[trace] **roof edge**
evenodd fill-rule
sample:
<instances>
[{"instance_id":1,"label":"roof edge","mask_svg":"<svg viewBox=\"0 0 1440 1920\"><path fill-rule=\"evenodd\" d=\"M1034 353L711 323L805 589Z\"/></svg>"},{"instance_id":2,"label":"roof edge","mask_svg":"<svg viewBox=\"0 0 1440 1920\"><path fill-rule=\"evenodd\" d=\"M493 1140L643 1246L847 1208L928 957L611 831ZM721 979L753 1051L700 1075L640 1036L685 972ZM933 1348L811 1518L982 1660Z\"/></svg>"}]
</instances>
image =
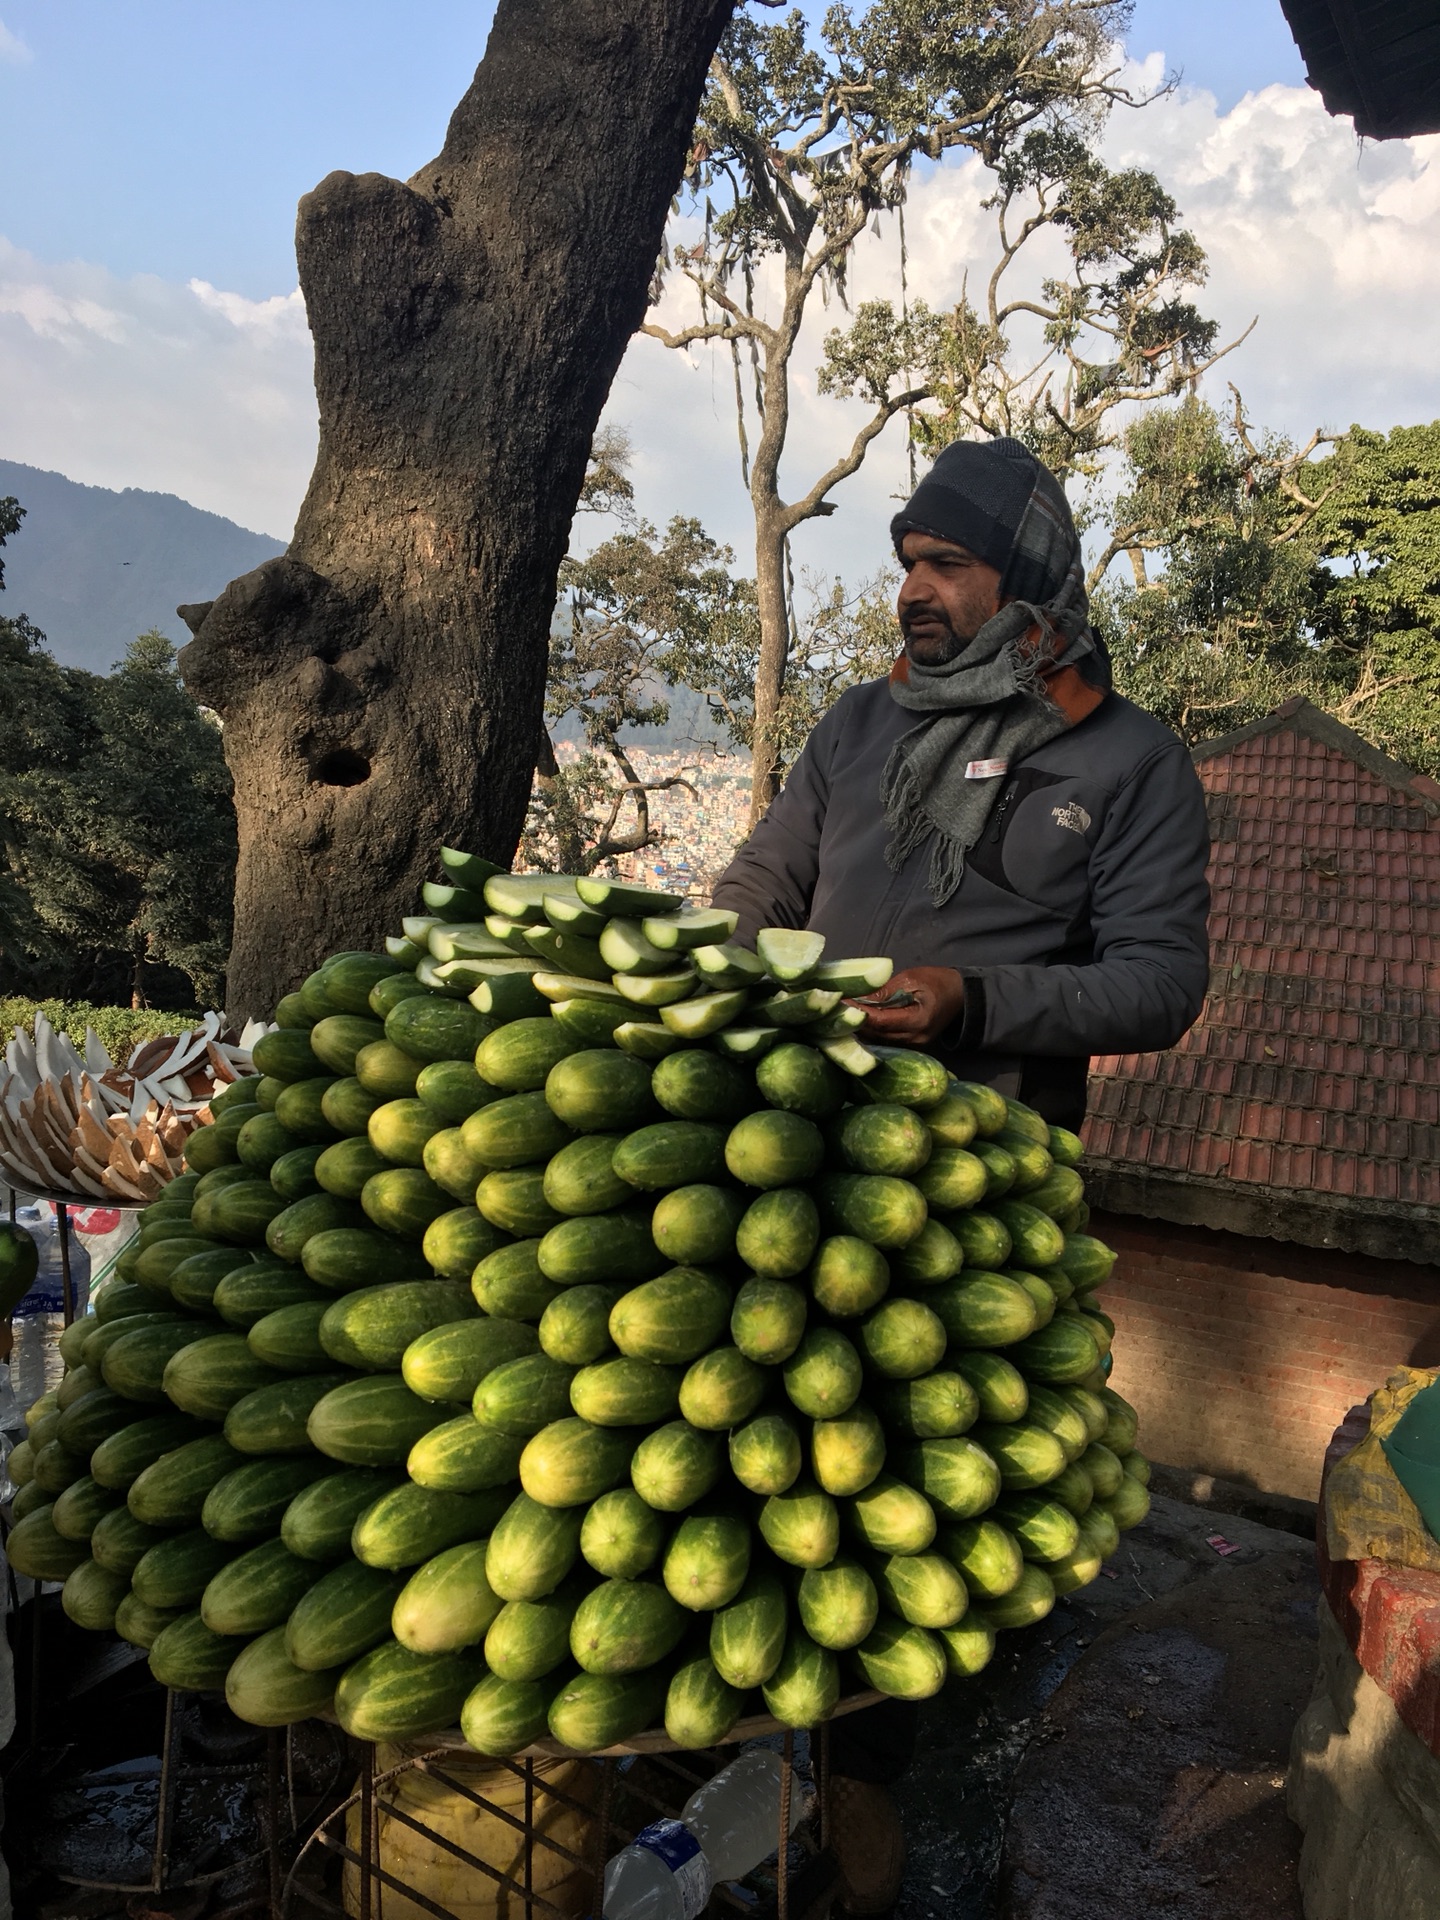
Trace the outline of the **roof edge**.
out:
<instances>
[{"instance_id":1,"label":"roof edge","mask_svg":"<svg viewBox=\"0 0 1440 1920\"><path fill-rule=\"evenodd\" d=\"M1085 1167L1087 1200L1106 1211L1158 1219L1178 1224L1434 1267L1440 1264L1440 1208L1351 1197L1343 1200L1313 1192L1247 1187L1238 1183L1174 1173L1162 1173L1086 1156Z\"/></svg>"},{"instance_id":2,"label":"roof edge","mask_svg":"<svg viewBox=\"0 0 1440 1920\"><path fill-rule=\"evenodd\" d=\"M1225 753L1255 738L1289 729L1346 755L1388 786L1402 790L1424 807L1432 817L1440 817L1440 783L1390 757L1301 695L1282 704L1264 717L1230 733L1198 744L1190 754L1196 764Z\"/></svg>"}]
</instances>

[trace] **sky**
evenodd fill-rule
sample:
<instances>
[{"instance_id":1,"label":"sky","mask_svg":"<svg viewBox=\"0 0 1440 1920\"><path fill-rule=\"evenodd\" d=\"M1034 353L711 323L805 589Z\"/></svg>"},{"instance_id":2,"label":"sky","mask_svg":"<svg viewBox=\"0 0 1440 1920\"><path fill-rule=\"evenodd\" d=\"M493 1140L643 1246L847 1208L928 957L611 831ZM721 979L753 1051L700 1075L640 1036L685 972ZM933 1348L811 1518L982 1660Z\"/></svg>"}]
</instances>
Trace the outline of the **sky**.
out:
<instances>
[{"instance_id":1,"label":"sky","mask_svg":"<svg viewBox=\"0 0 1440 1920\"><path fill-rule=\"evenodd\" d=\"M398 13L378 0L247 0L245 7L195 7L192 0L0 0L0 455L98 485L162 490L286 539L313 463L315 425L308 336L293 263L294 206L300 195L335 167L407 176L432 155L483 51L490 7L426 0ZM1349 124L1325 116L1274 0L1138 0L1126 47L1137 81L1181 80L1168 99L1112 118L1106 156L1157 170L1211 257L1204 303L1229 340L1259 321L1211 384L1214 399L1235 379L1254 422L1305 441L1315 427L1388 426L1440 416L1440 137L1360 147ZM744 552L748 519L738 474L727 365L637 338L618 373L608 413L631 434L640 507L657 519L683 510ZM909 213L910 283L937 307L951 302L992 246L980 168L949 163L915 185ZM837 493L838 513L802 533L801 567L861 574L885 561L884 523L906 475L901 431L892 425L860 474ZM819 315L800 351L786 486L800 493L848 439L861 411L814 392L819 338L837 314ZM896 242L889 235L862 248L853 276L856 297L893 290Z\"/></svg>"}]
</instances>

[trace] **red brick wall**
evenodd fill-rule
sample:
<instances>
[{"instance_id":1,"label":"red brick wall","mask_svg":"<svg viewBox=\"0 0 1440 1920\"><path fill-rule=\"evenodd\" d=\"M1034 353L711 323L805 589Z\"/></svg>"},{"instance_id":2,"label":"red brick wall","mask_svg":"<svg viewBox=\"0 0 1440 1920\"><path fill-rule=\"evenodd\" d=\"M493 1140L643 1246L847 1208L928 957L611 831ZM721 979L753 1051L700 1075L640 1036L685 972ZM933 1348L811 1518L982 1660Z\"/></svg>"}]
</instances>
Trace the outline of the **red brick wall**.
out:
<instances>
[{"instance_id":1,"label":"red brick wall","mask_svg":"<svg viewBox=\"0 0 1440 1920\"><path fill-rule=\"evenodd\" d=\"M1264 1491L1316 1498L1326 1445L1349 1408L1366 1398L1397 1364L1440 1366L1440 1268L1297 1247L1286 1243L1097 1213L1090 1228L1121 1253L1114 1273L1099 1298L1117 1325L1112 1383L1142 1415L1141 1446L1155 1460L1255 1486Z\"/></svg>"}]
</instances>

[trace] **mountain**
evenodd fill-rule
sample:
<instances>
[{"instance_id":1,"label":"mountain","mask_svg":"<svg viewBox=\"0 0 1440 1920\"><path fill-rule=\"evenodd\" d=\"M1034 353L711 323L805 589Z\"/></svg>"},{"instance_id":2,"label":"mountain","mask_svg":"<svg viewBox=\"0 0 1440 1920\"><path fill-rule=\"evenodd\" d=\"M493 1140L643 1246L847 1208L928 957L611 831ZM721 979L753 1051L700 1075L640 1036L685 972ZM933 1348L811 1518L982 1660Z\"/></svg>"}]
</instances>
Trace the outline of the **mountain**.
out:
<instances>
[{"instance_id":1,"label":"mountain","mask_svg":"<svg viewBox=\"0 0 1440 1920\"><path fill-rule=\"evenodd\" d=\"M27 512L21 527L4 548L5 589L0 614L25 614L46 634L52 653L64 664L107 673L139 633L156 627L179 646L190 636L175 612L176 605L214 598L231 579L284 551L284 544L170 495L129 488L119 491L75 483L63 475L0 459L0 497L14 496Z\"/></svg>"}]
</instances>

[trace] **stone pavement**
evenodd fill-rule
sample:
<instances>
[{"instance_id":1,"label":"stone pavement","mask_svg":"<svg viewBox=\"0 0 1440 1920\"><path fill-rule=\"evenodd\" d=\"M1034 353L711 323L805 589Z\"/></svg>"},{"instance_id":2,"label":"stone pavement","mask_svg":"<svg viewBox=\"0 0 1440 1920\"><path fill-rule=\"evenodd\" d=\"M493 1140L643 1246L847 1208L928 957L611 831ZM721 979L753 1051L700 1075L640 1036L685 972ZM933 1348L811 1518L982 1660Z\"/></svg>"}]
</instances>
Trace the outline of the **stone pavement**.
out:
<instances>
[{"instance_id":1,"label":"stone pavement","mask_svg":"<svg viewBox=\"0 0 1440 1920\"><path fill-rule=\"evenodd\" d=\"M1285 1815L1285 1770L1292 1727L1310 1695L1316 1669L1314 1548L1294 1534L1157 1496L1145 1526L1125 1535L1107 1576L1061 1603L1039 1628L1003 1637L996 1658L978 1679L925 1706L918 1759L898 1791L912 1851L897 1920L1225 1920L1301 1920L1295 1873L1301 1837Z\"/></svg>"}]
</instances>

